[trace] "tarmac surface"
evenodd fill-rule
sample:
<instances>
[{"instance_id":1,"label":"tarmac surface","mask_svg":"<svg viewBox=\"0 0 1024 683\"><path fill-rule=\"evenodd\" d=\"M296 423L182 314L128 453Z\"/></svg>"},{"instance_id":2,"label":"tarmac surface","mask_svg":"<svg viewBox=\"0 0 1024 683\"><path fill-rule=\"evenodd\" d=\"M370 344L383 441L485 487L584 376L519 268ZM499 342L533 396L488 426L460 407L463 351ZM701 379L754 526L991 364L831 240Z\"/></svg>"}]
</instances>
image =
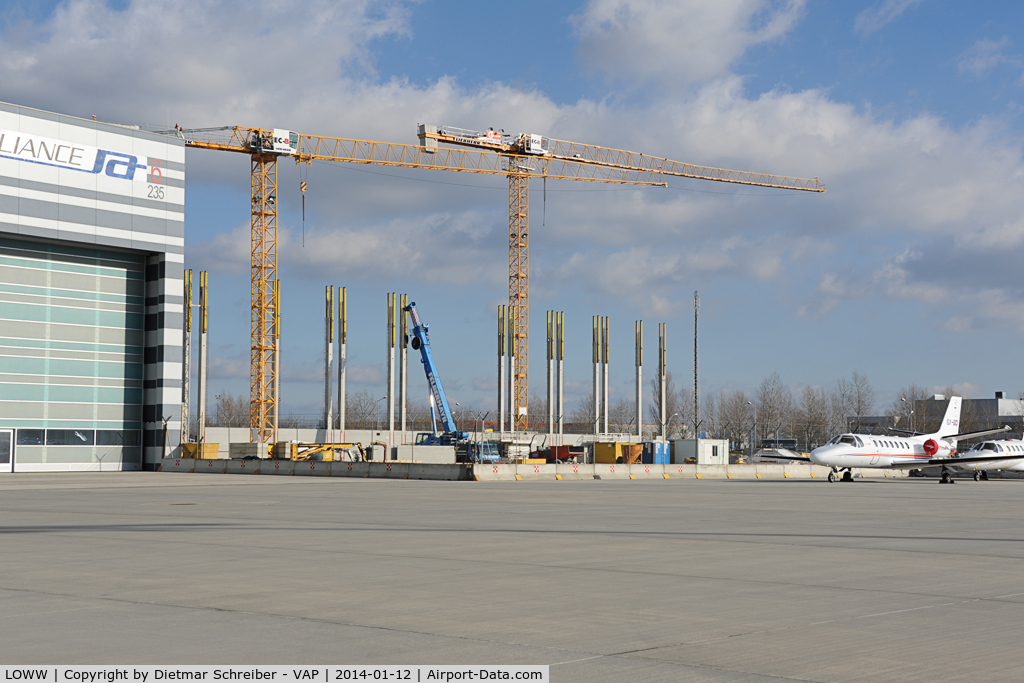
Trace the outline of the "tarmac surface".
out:
<instances>
[{"instance_id":1,"label":"tarmac surface","mask_svg":"<svg viewBox=\"0 0 1024 683\"><path fill-rule=\"evenodd\" d=\"M551 681L1024 681L1024 481L961 482L945 487L934 480L762 481L663 480L554 482L437 482L155 473L0 474L0 664L550 664Z\"/></svg>"}]
</instances>

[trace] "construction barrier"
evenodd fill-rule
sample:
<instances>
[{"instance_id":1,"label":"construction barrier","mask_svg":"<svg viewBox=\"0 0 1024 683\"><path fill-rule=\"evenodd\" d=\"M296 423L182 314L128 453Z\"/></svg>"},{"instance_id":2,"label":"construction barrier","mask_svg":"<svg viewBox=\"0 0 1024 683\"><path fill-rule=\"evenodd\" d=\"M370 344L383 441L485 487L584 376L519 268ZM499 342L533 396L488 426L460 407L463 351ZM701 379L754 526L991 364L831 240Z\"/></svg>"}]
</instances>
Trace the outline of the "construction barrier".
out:
<instances>
[{"instance_id":1,"label":"construction barrier","mask_svg":"<svg viewBox=\"0 0 1024 683\"><path fill-rule=\"evenodd\" d=\"M395 461L367 462L216 459L200 460L188 458L164 458L159 469L164 472L234 474L287 475L356 478L433 480L524 481L666 479L714 479L753 480L826 479L831 470L827 467L793 464L760 463L736 465L652 464L572 464L521 463L511 464L438 464ZM907 472L902 470L853 469L854 477L879 478L907 477Z\"/></svg>"},{"instance_id":2,"label":"construction barrier","mask_svg":"<svg viewBox=\"0 0 1024 683\"><path fill-rule=\"evenodd\" d=\"M303 462L297 462L289 460L276 460L267 461L262 464L260 470L261 474L290 476L295 474L296 468L304 464Z\"/></svg>"},{"instance_id":3,"label":"construction barrier","mask_svg":"<svg viewBox=\"0 0 1024 683\"><path fill-rule=\"evenodd\" d=\"M297 476L331 476L333 462L315 461L298 461L294 462L294 474ZM267 461L267 466L270 467L270 461Z\"/></svg>"}]
</instances>

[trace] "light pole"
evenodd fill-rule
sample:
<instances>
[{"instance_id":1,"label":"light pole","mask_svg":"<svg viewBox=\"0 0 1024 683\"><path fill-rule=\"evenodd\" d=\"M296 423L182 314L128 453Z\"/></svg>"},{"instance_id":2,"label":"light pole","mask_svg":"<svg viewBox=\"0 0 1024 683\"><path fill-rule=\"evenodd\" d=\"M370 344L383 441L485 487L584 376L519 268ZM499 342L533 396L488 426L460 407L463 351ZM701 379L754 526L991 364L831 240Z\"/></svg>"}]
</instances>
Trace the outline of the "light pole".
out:
<instances>
[{"instance_id":1,"label":"light pole","mask_svg":"<svg viewBox=\"0 0 1024 683\"><path fill-rule=\"evenodd\" d=\"M914 410L910 410L909 415L908 422L910 426L910 431L914 431L913 418ZM900 399L904 406L905 409L911 406L904 397Z\"/></svg>"},{"instance_id":2,"label":"light pole","mask_svg":"<svg viewBox=\"0 0 1024 683\"><path fill-rule=\"evenodd\" d=\"M380 429L380 414L379 407L381 402L387 399L386 395L382 397L375 402L375 410L376 426L376 430L379 431Z\"/></svg>"},{"instance_id":3,"label":"light pole","mask_svg":"<svg viewBox=\"0 0 1024 683\"><path fill-rule=\"evenodd\" d=\"M754 412L754 419L752 431L752 436L750 444L750 457L753 458L754 448L754 441L756 440L757 430L757 406L750 401L745 402L752 407Z\"/></svg>"},{"instance_id":4,"label":"light pole","mask_svg":"<svg viewBox=\"0 0 1024 683\"><path fill-rule=\"evenodd\" d=\"M667 418L665 422L661 425L663 433L667 433L667 425L671 422L672 418L679 416L678 411Z\"/></svg>"}]
</instances>

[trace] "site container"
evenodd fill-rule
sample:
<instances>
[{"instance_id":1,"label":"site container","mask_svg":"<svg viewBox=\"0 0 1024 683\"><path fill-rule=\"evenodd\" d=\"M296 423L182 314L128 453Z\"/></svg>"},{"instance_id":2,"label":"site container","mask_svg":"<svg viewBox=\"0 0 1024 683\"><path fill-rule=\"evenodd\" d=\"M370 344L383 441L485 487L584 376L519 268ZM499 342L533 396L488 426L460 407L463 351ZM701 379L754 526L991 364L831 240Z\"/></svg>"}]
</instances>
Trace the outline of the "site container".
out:
<instances>
[{"instance_id":1,"label":"site container","mask_svg":"<svg viewBox=\"0 0 1024 683\"><path fill-rule=\"evenodd\" d=\"M643 443L643 464L670 464L670 443L666 441L652 441Z\"/></svg>"}]
</instances>

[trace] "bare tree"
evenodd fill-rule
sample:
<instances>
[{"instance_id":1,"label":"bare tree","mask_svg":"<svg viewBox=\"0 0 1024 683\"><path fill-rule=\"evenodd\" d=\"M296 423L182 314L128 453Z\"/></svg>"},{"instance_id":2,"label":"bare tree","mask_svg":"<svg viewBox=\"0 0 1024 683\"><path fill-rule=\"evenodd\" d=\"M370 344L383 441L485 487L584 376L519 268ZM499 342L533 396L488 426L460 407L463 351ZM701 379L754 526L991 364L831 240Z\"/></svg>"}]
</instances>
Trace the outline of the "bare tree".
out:
<instances>
[{"instance_id":1,"label":"bare tree","mask_svg":"<svg viewBox=\"0 0 1024 683\"><path fill-rule=\"evenodd\" d=\"M849 381L844 378L837 380L836 386L830 396L830 404L831 426L829 431L833 433L847 432L850 428L850 417L852 410L852 398L853 390Z\"/></svg>"},{"instance_id":2,"label":"bare tree","mask_svg":"<svg viewBox=\"0 0 1024 683\"><path fill-rule=\"evenodd\" d=\"M830 438L830 414L829 396L823 387L812 387L808 386L803 389L798 413L802 428L805 448L812 449L821 445Z\"/></svg>"},{"instance_id":3,"label":"bare tree","mask_svg":"<svg viewBox=\"0 0 1024 683\"><path fill-rule=\"evenodd\" d=\"M666 410L667 432L668 438L679 438L683 433L684 412L688 406L692 406L692 400L687 404L684 398L688 395L685 389L681 392L676 392L671 371L666 371ZM660 396L660 386L659 379L655 376L650 379L650 392L651 402L648 409L649 418L651 422L657 425L655 433L660 433L660 417L658 407Z\"/></svg>"},{"instance_id":4,"label":"bare tree","mask_svg":"<svg viewBox=\"0 0 1024 683\"><path fill-rule=\"evenodd\" d=\"M748 399L744 392L740 390L728 392L721 391L717 399L718 407L719 433L728 440L734 448L738 448L750 438L753 412L752 406L748 404Z\"/></svg>"},{"instance_id":5,"label":"bare tree","mask_svg":"<svg viewBox=\"0 0 1024 683\"><path fill-rule=\"evenodd\" d=\"M236 396L225 391L215 395L214 421L217 427L248 427L250 423L250 410L248 397L242 396Z\"/></svg>"},{"instance_id":6,"label":"bare tree","mask_svg":"<svg viewBox=\"0 0 1024 683\"><path fill-rule=\"evenodd\" d=\"M610 427L615 431L625 433L635 433L636 411L636 405L635 400L621 399L609 405L609 417Z\"/></svg>"},{"instance_id":7,"label":"bare tree","mask_svg":"<svg viewBox=\"0 0 1024 683\"><path fill-rule=\"evenodd\" d=\"M715 395L709 392L703 396L701 411L701 427L703 431L711 435L715 438L719 438L720 424L720 415Z\"/></svg>"},{"instance_id":8,"label":"bare tree","mask_svg":"<svg viewBox=\"0 0 1024 683\"><path fill-rule=\"evenodd\" d=\"M759 423L758 428L761 439L782 432L791 420L790 415L792 408L792 396L790 390L782 382L777 372L773 372L761 382L757 392L758 418Z\"/></svg>"},{"instance_id":9,"label":"bare tree","mask_svg":"<svg viewBox=\"0 0 1024 683\"><path fill-rule=\"evenodd\" d=\"M854 370L850 384L851 390L851 407L856 426L855 430L859 432L863 429L862 425L864 420L874 409L874 391L867 379L868 378Z\"/></svg>"},{"instance_id":10,"label":"bare tree","mask_svg":"<svg viewBox=\"0 0 1024 683\"><path fill-rule=\"evenodd\" d=\"M917 401L923 400L928 397L928 392L923 388L915 384L911 384L898 390L892 405L885 411L885 415L889 418L891 426L904 430L913 430L920 431L915 425L917 415L915 406Z\"/></svg>"}]
</instances>

